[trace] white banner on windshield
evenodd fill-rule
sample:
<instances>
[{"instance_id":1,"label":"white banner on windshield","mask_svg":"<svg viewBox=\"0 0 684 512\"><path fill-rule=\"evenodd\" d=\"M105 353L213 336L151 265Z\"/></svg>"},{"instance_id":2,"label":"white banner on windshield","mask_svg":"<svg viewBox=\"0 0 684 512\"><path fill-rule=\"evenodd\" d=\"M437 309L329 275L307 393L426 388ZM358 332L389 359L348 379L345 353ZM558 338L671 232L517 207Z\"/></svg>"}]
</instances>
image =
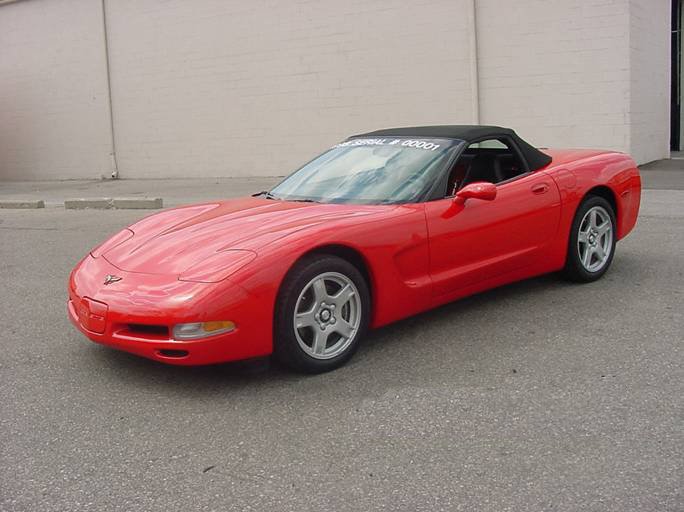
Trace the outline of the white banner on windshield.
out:
<instances>
[{"instance_id":1,"label":"white banner on windshield","mask_svg":"<svg viewBox=\"0 0 684 512\"><path fill-rule=\"evenodd\" d=\"M417 139L395 138L360 138L358 139L351 139L336 145L332 148L362 146L397 146L406 147L431 151L435 151L447 145L443 140L437 141L430 139Z\"/></svg>"}]
</instances>

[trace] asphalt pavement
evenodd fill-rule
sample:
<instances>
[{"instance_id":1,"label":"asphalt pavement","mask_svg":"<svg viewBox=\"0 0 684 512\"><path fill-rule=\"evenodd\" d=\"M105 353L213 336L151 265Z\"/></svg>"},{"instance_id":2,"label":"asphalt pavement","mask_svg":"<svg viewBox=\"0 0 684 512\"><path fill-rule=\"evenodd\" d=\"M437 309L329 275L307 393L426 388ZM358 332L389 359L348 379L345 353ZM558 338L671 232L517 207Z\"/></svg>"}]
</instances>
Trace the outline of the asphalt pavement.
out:
<instances>
[{"instance_id":1,"label":"asphalt pavement","mask_svg":"<svg viewBox=\"0 0 684 512\"><path fill-rule=\"evenodd\" d=\"M457 302L373 332L348 366L317 377L291 374L264 361L195 368L168 367L90 343L70 325L65 312L67 274L79 258L102 239L149 212L132 211L0 210L0 511L107 511L284 510L499 511L684 511L684 190L646 189L637 229L619 245L611 270L601 281L586 285L568 284L553 274L509 286Z\"/></svg>"}]
</instances>

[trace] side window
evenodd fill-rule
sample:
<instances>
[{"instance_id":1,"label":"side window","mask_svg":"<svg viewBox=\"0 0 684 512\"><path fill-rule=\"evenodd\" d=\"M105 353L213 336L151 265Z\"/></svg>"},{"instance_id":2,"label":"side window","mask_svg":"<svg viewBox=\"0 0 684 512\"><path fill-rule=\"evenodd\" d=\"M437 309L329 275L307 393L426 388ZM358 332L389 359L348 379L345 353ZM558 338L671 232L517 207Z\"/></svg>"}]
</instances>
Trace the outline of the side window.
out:
<instances>
[{"instance_id":1,"label":"side window","mask_svg":"<svg viewBox=\"0 0 684 512\"><path fill-rule=\"evenodd\" d=\"M467 149L477 150L478 149L489 149L508 150L508 146L499 140L497 139L492 139L470 144Z\"/></svg>"},{"instance_id":2,"label":"side window","mask_svg":"<svg viewBox=\"0 0 684 512\"><path fill-rule=\"evenodd\" d=\"M490 139L473 143L468 146L453 166L450 171L447 187L447 196L453 195L460 189L467 184L479 181L490 182L494 184L509 180L525 172L525 167L517 152L505 138L503 139Z\"/></svg>"}]
</instances>

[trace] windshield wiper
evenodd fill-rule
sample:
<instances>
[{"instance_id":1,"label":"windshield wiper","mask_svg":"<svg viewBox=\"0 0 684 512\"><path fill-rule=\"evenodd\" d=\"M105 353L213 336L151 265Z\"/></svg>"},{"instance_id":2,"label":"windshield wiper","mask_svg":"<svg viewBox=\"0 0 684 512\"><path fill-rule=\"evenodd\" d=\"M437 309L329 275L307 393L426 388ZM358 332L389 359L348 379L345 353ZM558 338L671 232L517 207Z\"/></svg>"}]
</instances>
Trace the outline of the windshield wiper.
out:
<instances>
[{"instance_id":1,"label":"windshield wiper","mask_svg":"<svg viewBox=\"0 0 684 512\"><path fill-rule=\"evenodd\" d=\"M279 200L281 199L277 197L272 194L268 191L262 191L251 195L254 197L262 196L264 196L268 199L275 200Z\"/></svg>"},{"instance_id":2,"label":"windshield wiper","mask_svg":"<svg viewBox=\"0 0 684 512\"><path fill-rule=\"evenodd\" d=\"M251 195L254 197L263 196L268 199L275 200L284 200L290 202L299 202L314 203L319 202L312 199L305 198L297 199L284 199L280 197L275 196L268 191L262 191Z\"/></svg>"}]
</instances>

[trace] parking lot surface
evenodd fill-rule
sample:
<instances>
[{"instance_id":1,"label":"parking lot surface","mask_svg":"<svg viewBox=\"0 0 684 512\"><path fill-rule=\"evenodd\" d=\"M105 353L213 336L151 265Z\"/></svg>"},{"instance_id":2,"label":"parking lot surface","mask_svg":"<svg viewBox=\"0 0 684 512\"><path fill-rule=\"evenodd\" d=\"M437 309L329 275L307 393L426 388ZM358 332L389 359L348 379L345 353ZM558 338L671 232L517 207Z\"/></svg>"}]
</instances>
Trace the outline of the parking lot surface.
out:
<instances>
[{"instance_id":1,"label":"parking lot surface","mask_svg":"<svg viewBox=\"0 0 684 512\"><path fill-rule=\"evenodd\" d=\"M612 268L602 281L587 285L568 284L553 274L481 294L375 331L347 367L318 377L292 374L262 362L191 368L165 366L90 343L70 325L65 310L67 276L76 261L105 237L147 213L132 211L66 211L60 208L29 211L0 211L0 350L0 511L260 510L552 511L684 511L684 190L644 190L642 214L635 231L619 244Z\"/></svg>"}]
</instances>

